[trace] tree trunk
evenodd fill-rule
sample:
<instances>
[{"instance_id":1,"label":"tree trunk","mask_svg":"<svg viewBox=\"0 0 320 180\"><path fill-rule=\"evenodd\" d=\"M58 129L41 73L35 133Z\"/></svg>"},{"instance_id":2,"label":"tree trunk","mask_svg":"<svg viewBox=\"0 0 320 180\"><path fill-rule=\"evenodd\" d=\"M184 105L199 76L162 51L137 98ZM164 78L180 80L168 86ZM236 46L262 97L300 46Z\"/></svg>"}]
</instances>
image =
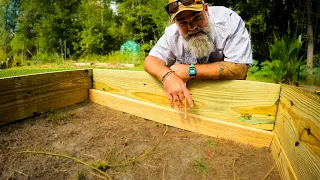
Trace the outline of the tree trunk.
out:
<instances>
[{"instance_id":1,"label":"tree trunk","mask_svg":"<svg viewBox=\"0 0 320 180\"><path fill-rule=\"evenodd\" d=\"M105 1L101 0L101 26L103 26L104 20L104 2Z\"/></svg>"},{"instance_id":2,"label":"tree trunk","mask_svg":"<svg viewBox=\"0 0 320 180\"><path fill-rule=\"evenodd\" d=\"M7 21L8 16L8 12L9 4L8 6L7 4L6 8L5 12L6 10L5 15L5 25L4 30L5 28L5 33L9 32L8 31L7 29L8 23L8 19ZM4 50L6 54L8 53L7 46L7 40L8 42L7 38L8 38L7 34L5 34L5 50Z\"/></svg>"},{"instance_id":3,"label":"tree trunk","mask_svg":"<svg viewBox=\"0 0 320 180\"><path fill-rule=\"evenodd\" d=\"M311 0L306 0L307 10L307 20L308 24L307 29L307 72L309 76L308 80L313 80L313 59L314 43L313 36L312 21L311 17L312 9L312 4Z\"/></svg>"}]
</instances>

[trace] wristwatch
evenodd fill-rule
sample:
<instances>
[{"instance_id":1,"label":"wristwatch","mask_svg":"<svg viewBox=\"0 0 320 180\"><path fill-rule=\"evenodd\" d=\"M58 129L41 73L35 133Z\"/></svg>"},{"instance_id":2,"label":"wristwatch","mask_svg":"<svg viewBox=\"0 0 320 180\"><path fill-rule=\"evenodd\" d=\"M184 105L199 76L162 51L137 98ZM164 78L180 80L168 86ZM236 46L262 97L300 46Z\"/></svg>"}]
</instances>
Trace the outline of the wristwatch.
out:
<instances>
[{"instance_id":1,"label":"wristwatch","mask_svg":"<svg viewBox=\"0 0 320 180\"><path fill-rule=\"evenodd\" d=\"M192 63L188 69L188 73L191 78L195 78L195 77L197 73L194 63L193 65Z\"/></svg>"}]
</instances>

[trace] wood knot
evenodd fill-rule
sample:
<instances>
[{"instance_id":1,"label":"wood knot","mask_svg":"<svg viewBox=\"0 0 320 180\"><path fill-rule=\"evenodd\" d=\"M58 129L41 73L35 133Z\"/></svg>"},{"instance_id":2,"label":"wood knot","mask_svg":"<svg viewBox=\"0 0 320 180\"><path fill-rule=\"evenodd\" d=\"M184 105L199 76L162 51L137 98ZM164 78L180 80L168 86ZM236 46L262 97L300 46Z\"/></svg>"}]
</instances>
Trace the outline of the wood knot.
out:
<instances>
[{"instance_id":1,"label":"wood knot","mask_svg":"<svg viewBox=\"0 0 320 180\"><path fill-rule=\"evenodd\" d=\"M293 101L290 101L291 106L295 106L294 105Z\"/></svg>"}]
</instances>

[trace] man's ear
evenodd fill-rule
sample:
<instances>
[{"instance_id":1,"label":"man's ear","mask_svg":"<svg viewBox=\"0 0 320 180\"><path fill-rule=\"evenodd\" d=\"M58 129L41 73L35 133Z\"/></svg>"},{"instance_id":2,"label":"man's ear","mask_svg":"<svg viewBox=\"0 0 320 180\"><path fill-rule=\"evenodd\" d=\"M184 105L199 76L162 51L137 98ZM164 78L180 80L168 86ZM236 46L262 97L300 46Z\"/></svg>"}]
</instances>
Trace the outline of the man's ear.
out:
<instances>
[{"instance_id":1,"label":"man's ear","mask_svg":"<svg viewBox=\"0 0 320 180\"><path fill-rule=\"evenodd\" d=\"M206 2L204 5L204 9L207 13L208 11L208 4Z\"/></svg>"}]
</instances>

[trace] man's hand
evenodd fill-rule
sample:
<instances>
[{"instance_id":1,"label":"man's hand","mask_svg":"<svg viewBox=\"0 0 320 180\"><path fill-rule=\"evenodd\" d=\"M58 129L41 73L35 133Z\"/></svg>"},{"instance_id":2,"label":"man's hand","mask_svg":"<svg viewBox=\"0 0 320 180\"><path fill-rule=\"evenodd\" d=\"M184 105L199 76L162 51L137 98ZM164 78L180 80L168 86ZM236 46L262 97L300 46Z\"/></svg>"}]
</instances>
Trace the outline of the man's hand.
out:
<instances>
[{"instance_id":1,"label":"man's hand","mask_svg":"<svg viewBox=\"0 0 320 180\"><path fill-rule=\"evenodd\" d=\"M186 64L175 64L171 66L170 69L175 71L175 74L184 82L186 82L191 79L188 73L188 69L190 65Z\"/></svg>"},{"instance_id":2,"label":"man's hand","mask_svg":"<svg viewBox=\"0 0 320 180\"><path fill-rule=\"evenodd\" d=\"M180 111L182 111L182 103L185 98L186 98L188 102L190 107L193 107L193 101L190 93L182 79L180 79L178 75L174 73L171 74L171 75L167 77L163 83L164 83L164 86L171 108L174 108L174 101Z\"/></svg>"}]
</instances>

